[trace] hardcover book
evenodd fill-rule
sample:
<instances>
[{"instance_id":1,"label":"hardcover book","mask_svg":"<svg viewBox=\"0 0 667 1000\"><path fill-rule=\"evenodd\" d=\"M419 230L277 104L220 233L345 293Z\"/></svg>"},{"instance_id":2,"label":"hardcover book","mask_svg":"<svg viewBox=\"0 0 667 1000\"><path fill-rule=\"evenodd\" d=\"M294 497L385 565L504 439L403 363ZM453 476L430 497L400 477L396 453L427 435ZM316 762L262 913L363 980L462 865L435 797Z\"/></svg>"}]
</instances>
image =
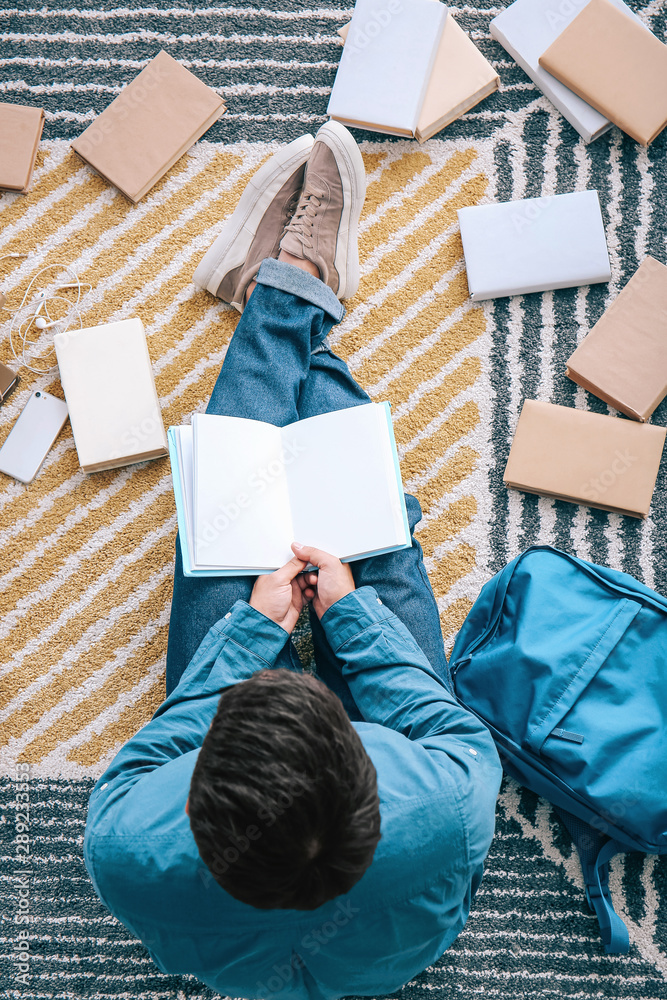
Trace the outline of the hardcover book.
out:
<instances>
[{"instance_id":1,"label":"hardcover book","mask_svg":"<svg viewBox=\"0 0 667 1000\"><path fill-rule=\"evenodd\" d=\"M13 370L1 363L0 364L0 403L3 403L20 381L20 377Z\"/></svg>"},{"instance_id":2,"label":"hardcover book","mask_svg":"<svg viewBox=\"0 0 667 1000\"><path fill-rule=\"evenodd\" d=\"M572 380L627 415L637 420L646 421L667 393L667 266L648 256L569 359L565 371Z\"/></svg>"},{"instance_id":3,"label":"hardcover book","mask_svg":"<svg viewBox=\"0 0 667 1000\"><path fill-rule=\"evenodd\" d=\"M69 411L71 424L80 464L84 472L94 472L165 456L168 450L143 324L136 318L79 330L73 330L55 334L54 341L61 379Z\"/></svg>"},{"instance_id":4,"label":"hardcover book","mask_svg":"<svg viewBox=\"0 0 667 1000\"><path fill-rule=\"evenodd\" d=\"M191 426L170 427L168 434L184 573L190 576L252 575L271 572L292 558L291 543L295 541L321 548L347 561L411 546L411 542L389 405L369 403L301 420L282 428L256 420L208 414L194 414Z\"/></svg>"},{"instance_id":5,"label":"hardcover book","mask_svg":"<svg viewBox=\"0 0 667 1000\"><path fill-rule=\"evenodd\" d=\"M470 296L473 301L609 281L611 274L604 229L597 192L591 190L510 202L466 207L458 210Z\"/></svg>"},{"instance_id":6,"label":"hardcover book","mask_svg":"<svg viewBox=\"0 0 667 1000\"><path fill-rule=\"evenodd\" d=\"M461 116L486 97L498 89L499 78L497 73L449 12L446 20L414 136L422 143ZM350 26L345 24L337 33L345 40Z\"/></svg>"},{"instance_id":7,"label":"hardcover book","mask_svg":"<svg viewBox=\"0 0 667 1000\"><path fill-rule=\"evenodd\" d=\"M609 0L591 0L539 59L540 65L589 103L642 145L649 145L667 124L667 46L634 19L621 11Z\"/></svg>"},{"instance_id":8,"label":"hardcover book","mask_svg":"<svg viewBox=\"0 0 667 1000\"><path fill-rule=\"evenodd\" d=\"M611 121L548 72L539 62L539 57L559 36L581 9L581 3L565 3L561 0L516 0L490 22L490 33L516 61L532 81L537 86L587 142L594 140L611 128ZM612 0L614 5L636 21L643 30L647 30L623 0Z\"/></svg>"},{"instance_id":9,"label":"hardcover book","mask_svg":"<svg viewBox=\"0 0 667 1000\"><path fill-rule=\"evenodd\" d=\"M38 108L2 102L0 106L0 188L26 194L30 187L38 145L41 137L44 121L44 111Z\"/></svg>"},{"instance_id":10,"label":"hardcover book","mask_svg":"<svg viewBox=\"0 0 667 1000\"><path fill-rule=\"evenodd\" d=\"M512 488L632 516L644 518L648 513L660 463L667 430L661 427L533 400L525 400L514 437L504 475L505 484Z\"/></svg>"},{"instance_id":11,"label":"hardcover book","mask_svg":"<svg viewBox=\"0 0 667 1000\"><path fill-rule=\"evenodd\" d=\"M191 146L226 110L223 100L210 88L162 50L71 145L75 152L98 173L115 186L132 202L137 203Z\"/></svg>"},{"instance_id":12,"label":"hardcover book","mask_svg":"<svg viewBox=\"0 0 667 1000\"><path fill-rule=\"evenodd\" d=\"M395 0L357 0L327 110L328 116L349 126L410 137L415 134L447 16L447 7L432 0L409 0L408 4Z\"/></svg>"}]
</instances>

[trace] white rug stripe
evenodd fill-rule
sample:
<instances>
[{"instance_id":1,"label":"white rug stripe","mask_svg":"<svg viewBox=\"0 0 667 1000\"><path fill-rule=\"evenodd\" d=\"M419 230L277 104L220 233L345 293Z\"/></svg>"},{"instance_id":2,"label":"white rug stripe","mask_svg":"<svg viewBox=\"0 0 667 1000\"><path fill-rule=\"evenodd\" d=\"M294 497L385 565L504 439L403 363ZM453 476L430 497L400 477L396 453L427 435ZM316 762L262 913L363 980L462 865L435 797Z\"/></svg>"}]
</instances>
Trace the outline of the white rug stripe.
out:
<instances>
[{"instance_id":1,"label":"white rug stripe","mask_svg":"<svg viewBox=\"0 0 667 1000\"><path fill-rule=\"evenodd\" d=\"M72 17L102 21L117 19L142 18L146 16L173 17L183 17L192 21L193 13L192 8L180 7L147 7L120 7L109 10L66 8L6 8L0 11L0 17ZM266 7L242 7L223 6L219 7L197 7L196 11L197 17L214 16L244 17L248 19L258 18L263 21L270 19L285 21L318 19L339 21L350 16L350 8L303 8L297 11L279 10Z\"/></svg>"},{"instance_id":2,"label":"white rug stripe","mask_svg":"<svg viewBox=\"0 0 667 1000\"><path fill-rule=\"evenodd\" d=\"M104 68L108 69L118 67L140 70L146 67L151 59L99 58L83 58L72 56L66 59L52 58L42 55L34 56L14 56L0 59L0 66L17 66L70 68L74 66ZM292 70L332 69L337 67L339 63L322 60L313 62L297 60L256 59L248 58L200 59L187 59L179 57L179 62L187 68L208 69L252 68L275 68Z\"/></svg>"},{"instance_id":3,"label":"white rug stripe","mask_svg":"<svg viewBox=\"0 0 667 1000\"><path fill-rule=\"evenodd\" d=\"M95 42L107 45L125 45L138 42L143 44L153 42L172 46L181 44L202 43L214 43L225 45L266 43L271 44L301 44L305 46L341 44L340 37L336 35L290 35L265 33L261 34L242 34L236 33L228 35L201 33L191 35L143 30L136 32L128 32L108 34L67 31L49 33L45 32L0 32L0 42L21 43L30 42L78 44Z\"/></svg>"},{"instance_id":4,"label":"white rug stripe","mask_svg":"<svg viewBox=\"0 0 667 1000\"><path fill-rule=\"evenodd\" d=\"M29 84L22 80L0 81L0 92L22 92L38 95L77 93L98 93L116 96L124 90L123 86L92 83L81 84L73 83ZM244 96L273 96L279 94L297 95L302 94L325 96L331 93L331 87L298 85L294 86L282 86L260 83L244 83L213 87L210 88L225 97Z\"/></svg>"}]
</instances>

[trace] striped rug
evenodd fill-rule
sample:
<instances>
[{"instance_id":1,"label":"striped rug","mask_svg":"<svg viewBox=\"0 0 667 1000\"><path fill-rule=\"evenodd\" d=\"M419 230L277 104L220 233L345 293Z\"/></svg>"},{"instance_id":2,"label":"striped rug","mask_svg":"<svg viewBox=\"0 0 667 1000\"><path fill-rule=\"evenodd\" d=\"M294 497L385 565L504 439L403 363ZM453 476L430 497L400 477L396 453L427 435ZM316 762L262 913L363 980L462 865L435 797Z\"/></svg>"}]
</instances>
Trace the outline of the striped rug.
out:
<instances>
[{"instance_id":1,"label":"striped rug","mask_svg":"<svg viewBox=\"0 0 667 1000\"><path fill-rule=\"evenodd\" d=\"M644 522L506 491L501 476L522 400L528 396L607 413L607 407L564 378L564 361L647 253L666 260L667 143L663 134L647 151L615 130L588 148L488 34L488 22L500 8L483 6L449 8L501 74L502 90L424 145L358 133L369 181L361 228L362 282L331 340L373 398L392 402L404 483L420 499L425 515L419 528L448 646L485 580L524 547L538 540L628 571L667 595L667 565L663 534L667 504L665 466L659 476L651 516ZM233 6L99 4L93 9L23 3L0 10L0 99L42 105L48 115L31 194L0 196L0 254L30 252L26 259L0 261L0 288L15 307L30 277L53 260L71 264L92 287L82 310L89 324L136 316L144 321L165 423L182 423L204 408L238 316L191 283L192 271L232 210L247 181L275 145L321 125L340 52L335 29L348 20L353 4L322 1L307 10L291 0L263 6L240 1ZM162 976L141 947L98 903L83 867L81 845L87 797L94 781L124 741L148 720L162 700L176 515L168 463L163 460L87 477L80 471L69 429L65 430L33 485L0 481L0 626L1 922L3 994L13 998L172 998L213 996L194 979ZM631 932L630 956L606 957L585 902L570 842L545 804L508 781L500 795L497 838L466 930L438 964L400 991L408 999L430 990L440 996L667 998L667 864L636 855L614 861L611 892ZM471 305L455 211L459 206L587 188L599 190L612 265L610 284ZM225 96L229 111L137 206L132 206L72 155L68 144L161 47ZM4 439L29 393L38 387L61 395L58 377L25 374L19 388L0 410L0 439ZM31 916L28 981L17 980L17 913L26 876ZM661 39L667 35L665 2L631 3ZM28 772L29 824L23 820L17 783ZM0 360L10 362L6 321L0 325ZM29 837L29 868L17 849ZM307 660L308 636L302 628L298 639ZM667 422L665 403L653 421Z\"/></svg>"}]
</instances>

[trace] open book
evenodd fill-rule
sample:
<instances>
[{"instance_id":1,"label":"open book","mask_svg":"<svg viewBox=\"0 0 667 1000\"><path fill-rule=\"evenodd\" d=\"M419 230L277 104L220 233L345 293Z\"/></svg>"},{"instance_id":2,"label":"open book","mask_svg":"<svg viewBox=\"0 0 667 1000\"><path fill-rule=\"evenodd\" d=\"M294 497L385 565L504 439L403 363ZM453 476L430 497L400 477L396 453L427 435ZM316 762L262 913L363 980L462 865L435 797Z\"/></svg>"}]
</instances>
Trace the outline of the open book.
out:
<instances>
[{"instance_id":1,"label":"open book","mask_svg":"<svg viewBox=\"0 0 667 1000\"><path fill-rule=\"evenodd\" d=\"M411 542L389 405L369 403L304 419L282 428L256 420L207 414L194 414L191 426L170 427L168 434L184 571L186 576L254 575L271 572L292 558L291 541L318 547L348 561L411 546Z\"/></svg>"}]
</instances>

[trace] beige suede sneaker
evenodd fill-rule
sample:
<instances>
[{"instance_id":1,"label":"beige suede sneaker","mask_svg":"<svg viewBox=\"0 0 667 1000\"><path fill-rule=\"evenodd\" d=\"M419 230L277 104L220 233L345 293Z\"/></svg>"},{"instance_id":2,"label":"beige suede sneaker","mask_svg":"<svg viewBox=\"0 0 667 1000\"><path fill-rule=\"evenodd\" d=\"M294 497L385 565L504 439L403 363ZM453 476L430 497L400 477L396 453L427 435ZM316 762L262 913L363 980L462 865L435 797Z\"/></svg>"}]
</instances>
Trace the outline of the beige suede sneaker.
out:
<instances>
[{"instance_id":1,"label":"beige suede sneaker","mask_svg":"<svg viewBox=\"0 0 667 1000\"><path fill-rule=\"evenodd\" d=\"M349 131L340 122L330 121L319 129L307 163L304 183L299 203L280 243L280 248L295 256L311 261L319 268L321 280L331 288L339 299L349 298L356 292L359 282L358 223L365 196L366 184L364 163L357 144Z\"/></svg>"},{"instance_id":2,"label":"beige suede sneaker","mask_svg":"<svg viewBox=\"0 0 667 1000\"><path fill-rule=\"evenodd\" d=\"M304 177L304 166L313 147L314 139L310 134L300 137L282 148L254 174L244 191L237 207L196 269L193 278L194 283L243 312L245 295L248 286L255 277L263 259L278 256L281 236L297 205Z\"/></svg>"}]
</instances>

